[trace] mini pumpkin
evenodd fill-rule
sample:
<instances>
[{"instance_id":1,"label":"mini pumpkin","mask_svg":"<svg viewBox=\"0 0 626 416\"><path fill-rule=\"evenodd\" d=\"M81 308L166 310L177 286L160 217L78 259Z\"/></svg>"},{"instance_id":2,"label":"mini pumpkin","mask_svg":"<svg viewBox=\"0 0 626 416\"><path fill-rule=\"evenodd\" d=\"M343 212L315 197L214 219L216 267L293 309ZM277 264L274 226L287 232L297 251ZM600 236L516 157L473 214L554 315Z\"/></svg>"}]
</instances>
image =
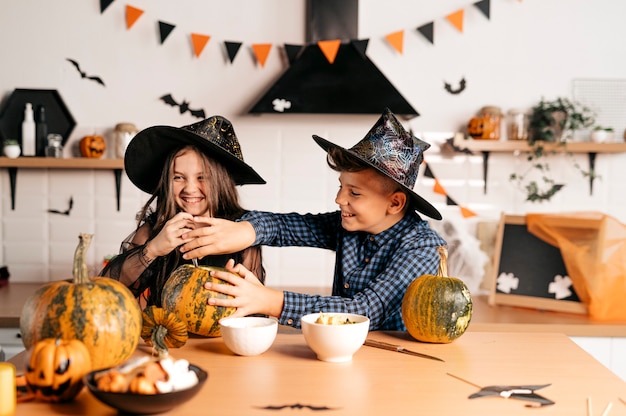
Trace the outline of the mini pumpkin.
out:
<instances>
[{"instance_id":1,"label":"mini pumpkin","mask_svg":"<svg viewBox=\"0 0 626 416\"><path fill-rule=\"evenodd\" d=\"M164 356L168 354L168 348L179 348L186 344L188 337L187 326L180 320L176 314L157 307L153 305L148 307L143 311L142 316L143 322L141 336L143 340L154 348L160 356Z\"/></svg>"},{"instance_id":2,"label":"mini pumpkin","mask_svg":"<svg viewBox=\"0 0 626 416\"><path fill-rule=\"evenodd\" d=\"M84 137L80 141L79 145L81 156L88 158L100 158L103 156L106 149L106 142L103 136L97 135L89 135Z\"/></svg>"},{"instance_id":3,"label":"mini pumpkin","mask_svg":"<svg viewBox=\"0 0 626 416\"><path fill-rule=\"evenodd\" d=\"M48 338L38 342L33 346L26 364L25 378L27 386L36 399L49 402L65 402L73 400L83 387L83 377L92 370L89 350L84 343L78 340L63 340L59 338Z\"/></svg>"},{"instance_id":4,"label":"mini pumpkin","mask_svg":"<svg viewBox=\"0 0 626 416\"><path fill-rule=\"evenodd\" d=\"M404 323L410 335L418 341L434 343L449 343L461 336L466 330L471 320L473 304L470 291L461 279L447 276L447 250L445 246L441 246L437 248L440 258L439 267L436 275L425 274L419 277L409 284L403 298L401 312Z\"/></svg>"},{"instance_id":5,"label":"mini pumpkin","mask_svg":"<svg viewBox=\"0 0 626 416\"><path fill-rule=\"evenodd\" d=\"M219 320L234 313L237 309L233 307L212 306L208 304L208 299L212 297L219 298L232 298L232 296L205 289L203 285L207 282L219 284L229 284L222 280L211 276L210 272L214 270L227 271L223 268L208 266L195 266L188 264L183 264L173 271L162 289L162 305L165 310L175 313L186 325L188 332L198 335L209 337L217 337L221 335Z\"/></svg>"}]
</instances>

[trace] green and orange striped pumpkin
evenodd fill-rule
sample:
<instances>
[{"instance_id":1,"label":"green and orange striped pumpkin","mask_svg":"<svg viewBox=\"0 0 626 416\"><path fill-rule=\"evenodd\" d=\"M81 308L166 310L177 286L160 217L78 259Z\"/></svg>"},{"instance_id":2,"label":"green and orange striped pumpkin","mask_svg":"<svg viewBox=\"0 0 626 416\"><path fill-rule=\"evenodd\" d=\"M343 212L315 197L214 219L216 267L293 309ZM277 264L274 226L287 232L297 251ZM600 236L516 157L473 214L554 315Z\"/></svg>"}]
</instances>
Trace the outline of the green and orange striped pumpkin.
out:
<instances>
[{"instance_id":1,"label":"green and orange striped pumpkin","mask_svg":"<svg viewBox=\"0 0 626 416\"><path fill-rule=\"evenodd\" d=\"M461 279L447 276L447 250L445 246L439 246L438 251L440 259L437 275L422 275L409 284L403 298L401 313L405 325L410 335L418 341L434 343L449 343L461 336L466 330L471 320L473 303L469 290Z\"/></svg>"},{"instance_id":2,"label":"green and orange striped pumpkin","mask_svg":"<svg viewBox=\"0 0 626 416\"><path fill-rule=\"evenodd\" d=\"M27 299L21 311L20 330L24 346L29 348L41 340L48 338L60 338L64 340L81 340L89 351L93 370L119 365L131 356L138 344L141 331L142 319L141 310L137 301L128 288L118 281L108 278L89 278L85 258L85 254L93 238L93 234L79 234L79 243L74 256L73 281L58 281L46 284L41 287Z\"/></svg>"},{"instance_id":3,"label":"green and orange striped pumpkin","mask_svg":"<svg viewBox=\"0 0 626 416\"><path fill-rule=\"evenodd\" d=\"M218 298L230 298L232 297L218 292L208 290L203 287L206 282L221 284L229 284L223 280L210 276L211 270L227 271L223 268L208 266L195 266L186 264L180 266L172 272L162 290L162 305L165 310L175 313L186 325L188 332L207 337L217 337L221 335L219 320L234 313L237 308L208 305L208 299L213 297Z\"/></svg>"}]
</instances>

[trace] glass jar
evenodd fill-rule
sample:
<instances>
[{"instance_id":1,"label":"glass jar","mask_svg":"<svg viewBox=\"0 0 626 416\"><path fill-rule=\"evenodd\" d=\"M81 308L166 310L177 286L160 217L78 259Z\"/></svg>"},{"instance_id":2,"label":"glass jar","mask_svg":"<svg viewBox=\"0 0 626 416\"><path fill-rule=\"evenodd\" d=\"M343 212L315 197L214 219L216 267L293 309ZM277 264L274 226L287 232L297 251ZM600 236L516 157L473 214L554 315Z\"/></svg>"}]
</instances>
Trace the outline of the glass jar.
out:
<instances>
[{"instance_id":1,"label":"glass jar","mask_svg":"<svg viewBox=\"0 0 626 416\"><path fill-rule=\"evenodd\" d=\"M114 131L115 139L115 150L117 158L124 158L125 152L128 145L134 136L137 134L138 130L134 124L130 123L118 123L115 127Z\"/></svg>"},{"instance_id":2,"label":"glass jar","mask_svg":"<svg viewBox=\"0 0 626 416\"><path fill-rule=\"evenodd\" d=\"M500 108L495 106L486 106L481 109L481 115L483 119L483 123L484 128L483 135L483 139L494 140L499 140L501 136L502 113Z\"/></svg>"},{"instance_id":3,"label":"glass jar","mask_svg":"<svg viewBox=\"0 0 626 416\"><path fill-rule=\"evenodd\" d=\"M53 133L47 135L47 146L45 152L46 157L58 158L62 158L63 156L62 136L59 134L51 134Z\"/></svg>"},{"instance_id":4,"label":"glass jar","mask_svg":"<svg viewBox=\"0 0 626 416\"><path fill-rule=\"evenodd\" d=\"M507 114L507 134L508 140L528 140L529 132L529 115L528 111L521 109L510 109Z\"/></svg>"}]
</instances>

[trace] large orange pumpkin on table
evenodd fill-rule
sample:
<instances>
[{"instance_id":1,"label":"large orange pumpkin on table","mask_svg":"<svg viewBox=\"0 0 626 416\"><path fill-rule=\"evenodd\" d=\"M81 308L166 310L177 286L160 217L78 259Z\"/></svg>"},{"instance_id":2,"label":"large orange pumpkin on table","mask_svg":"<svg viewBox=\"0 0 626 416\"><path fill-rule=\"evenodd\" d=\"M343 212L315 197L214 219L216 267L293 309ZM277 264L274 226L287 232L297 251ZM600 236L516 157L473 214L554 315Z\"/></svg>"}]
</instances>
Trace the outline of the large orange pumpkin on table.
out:
<instances>
[{"instance_id":1,"label":"large orange pumpkin on table","mask_svg":"<svg viewBox=\"0 0 626 416\"><path fill-rule=\"evenodd\" d=\"M77 339L83 342L89 351L93 370L119 365L131 356L138 344L141 332L142 314L138 303L128 288L118 281L108 278L89 278L85 258L85 254L93 238L93 234L79 234L79 243L74 256L73 282L59 281L45 284L26 300L22 310L20 320L20 331L24 345L27 349L45 338L59 338L65 340Z\"/></svg>"},{"instance_id":2,"label":"large orange pumpkin on table","mask_svg":"<svg viewBox=\"0 0 626 416\"><path fill-rule=\"evenodd\" d=\"M419 277L410 283L404 295L401 310L403 321L410 335L418 341L434 343L450 343L462 335L466 330L471 320L473 304L470 291L461 279L447 276L447 250L445 246L441 246L437 248L440 258L439 267L436 275L425 274Z\"/></svg>"},{"instance_id":3,"label":"large orange pumpkin on table","mask_svg":"<svg viewBox=\"0 0 626 416\"><path fill-rule=\"evenodd\" d=\"M223 268L208 266L195 266L186 264L180 266L172 272L162 290L162 305L165 310L175 313L186 325L188 332L198 335L209 337L217 337L221 335L219 320L234 313L237 308L208 305L208 299L212 297L221 298L230 298L231 296L205 289L203 285L207 282L219 284L229 284L222 280L209 275L212 270L227 271Z\"/></svg>"}]
</instances>

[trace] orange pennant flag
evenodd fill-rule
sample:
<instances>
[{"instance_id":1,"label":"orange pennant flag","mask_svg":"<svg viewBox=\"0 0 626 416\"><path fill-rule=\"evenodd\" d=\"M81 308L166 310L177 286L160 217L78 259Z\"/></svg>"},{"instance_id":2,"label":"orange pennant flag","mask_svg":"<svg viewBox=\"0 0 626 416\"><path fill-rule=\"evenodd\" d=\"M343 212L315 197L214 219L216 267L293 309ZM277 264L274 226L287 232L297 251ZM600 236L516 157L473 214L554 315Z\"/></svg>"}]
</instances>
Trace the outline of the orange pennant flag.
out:
<instances>
[{"instance_id":1,"label":"orange pennant flag","mask_svg":"<svg viewBox=\"0 0 626 416\"><path fill-rule=\"evenodd\" d=\"M460 206L461 213L464 218L474 217L478 215L477 214L469 209L462 206Z\"/></svg>"},{"instance_id":2,"label":"orange pennant flag","mask_svg":"<svg viewBox=\"0 0 626 416\"><path fill-rule=\"evenodd\" d=\"M191 34L191 39L194 51L195 56L198 57L200 56L204 48L209 40L210 40L210 36L194 33Z\"/></svg>"},{"instance_id":3,"label":"orange pennant flag","mask_svg":"<svg viewBox=\"0 0 626 416\"><path fill-rule=\"evenodd\" d=\"M267 58L272 46L272 44L254 44L253 43L252 48L255 54L257 60L261 66L262 67L264 67Z\"/></svg>"},{"instance_id":4,"label":"orange pennant flag","mask_svg":"<svg viewBox=\"0 0 626 416\"><path fill-rule=\"evenodd\" d=\"M446 16L446 19L458 30L462 33L463 31L463 25L464 11L465 10L461 9L457 11Z\"/></svg>"},{"instance_id":5,"label":"orange pennant flag","mask_svg":"<svg viewBox=\"0 0 626 416\"><path fill-rule=\"evenodd\" d=\"M404 30L401 30L387 35L386 34L385 38L394 48L395 49L401 54L403 53L403 42Z\"/></svg>"},{"instance_id":6,"label":"orange pennant flag","mask_svg":"<svg viewBox=\"0 0 626 416\"><path fill-rule=\"evenodd\" d=\"M318 41L318 46L326 57L330 64L333 64L341 44L341 39L333 40Z\"/></svg>"},{"instance_id":7,"label":"orange pennant flag","mask_svg":"<svg viewBox=\"0 0 626 416\"><path fill-rule=\"evenodd\" d=\"M127 29L130 29L144 12L143 10L134 7L129 5L126 5L126 23Z\"/></svg>"},{"instance_id":8,"label":"orange pennant flag","mask_svg":"<svg viewBox=\"0 0 626 416\"><path fill-rule=\"evenodd\" d=\"M434 192L438 194L445 195L443 196L447 195L444 189L441 185L439 181L436 179L435 178L435 183L433 189Z\"/></svg>"}]
</instances>

